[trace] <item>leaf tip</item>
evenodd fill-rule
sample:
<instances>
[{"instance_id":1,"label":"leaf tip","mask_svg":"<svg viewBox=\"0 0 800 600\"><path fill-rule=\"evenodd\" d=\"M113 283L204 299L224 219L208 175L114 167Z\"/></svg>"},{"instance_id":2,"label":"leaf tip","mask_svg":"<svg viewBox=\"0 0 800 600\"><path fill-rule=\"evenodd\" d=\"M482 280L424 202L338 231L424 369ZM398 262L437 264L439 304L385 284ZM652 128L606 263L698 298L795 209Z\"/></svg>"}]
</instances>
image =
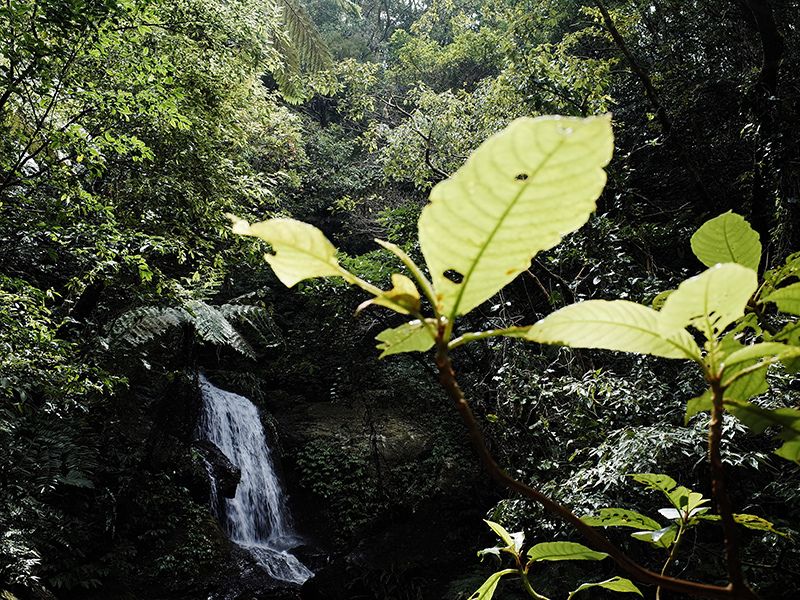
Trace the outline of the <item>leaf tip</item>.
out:
<instances>
[{"instance_id":1,"label":"leaf tip","mask_svg":"<svg viewBox=\"0 0 800 600\"><path fill-rule=\"evenodd\" d=\"M225 215L232 223L232 233L239 235L251 235L250 226L249 222L231 213L225 213Z\"/></svg>"}]
</instances>

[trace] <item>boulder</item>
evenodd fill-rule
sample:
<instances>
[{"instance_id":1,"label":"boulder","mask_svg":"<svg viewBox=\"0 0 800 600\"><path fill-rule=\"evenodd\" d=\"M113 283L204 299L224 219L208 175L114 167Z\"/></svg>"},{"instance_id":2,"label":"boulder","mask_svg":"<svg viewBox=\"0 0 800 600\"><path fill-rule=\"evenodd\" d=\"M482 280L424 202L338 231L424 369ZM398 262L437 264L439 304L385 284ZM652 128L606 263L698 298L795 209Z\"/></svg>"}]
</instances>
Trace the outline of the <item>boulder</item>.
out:
<instances>
[{"instance_id":1,"label":"boulder","mask_svg":"<svg viewBox=\"0 0 800 600\"><path fill-rule=\"evenodd\" d=\"M209 476L215 480L217 488L218 495L225 498L232 498L235 496L237 487L241 477L241 471L239 467L235 466L225 454L213 443L207 440L197 440L192 445L192 449L196 451L207 463L209 471Z\"/></svg>"}]
</instances>

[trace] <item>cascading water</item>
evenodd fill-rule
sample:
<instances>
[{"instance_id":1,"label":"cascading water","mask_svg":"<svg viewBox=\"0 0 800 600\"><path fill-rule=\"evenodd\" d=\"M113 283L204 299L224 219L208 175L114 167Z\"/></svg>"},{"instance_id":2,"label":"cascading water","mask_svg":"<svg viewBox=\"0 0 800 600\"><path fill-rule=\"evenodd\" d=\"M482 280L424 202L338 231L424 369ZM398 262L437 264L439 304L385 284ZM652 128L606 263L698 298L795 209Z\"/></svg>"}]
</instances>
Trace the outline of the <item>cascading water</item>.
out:
<instances>
[{"instance_id":1,"label":"cascading water","mask_svg":"<svg viewBox=\"0 0 800 600\"><path fill-rule=\"evenodd\" d=\"M218 511L217 516L230 539L250 552L261 566L275 579L300 584L314 574L288 551L300 544L301 540L293 530L290 514L285 504L285 496L274 469L271 455L257 409L248 398L216 388L201 374L200 379L203 403L203 413L200 420L199 435L215 444L241 471L241 478L234 498L212 503L212 510Z\"/></svg>"}]
</instances>

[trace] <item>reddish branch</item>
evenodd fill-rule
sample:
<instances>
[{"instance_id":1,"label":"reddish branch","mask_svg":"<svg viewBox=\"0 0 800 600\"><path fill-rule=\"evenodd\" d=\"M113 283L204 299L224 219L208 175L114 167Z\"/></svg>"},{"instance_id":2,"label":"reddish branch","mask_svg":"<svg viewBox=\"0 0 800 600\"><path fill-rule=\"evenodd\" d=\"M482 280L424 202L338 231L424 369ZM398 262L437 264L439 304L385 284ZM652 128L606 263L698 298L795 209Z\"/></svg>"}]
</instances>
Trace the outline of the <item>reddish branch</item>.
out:
<instances>
[{"instance_id":1,"label":"reddish branch","mask_svg":"<svg viewBox=\"0 0 800 600\"><path fill-rule=\"evenodd\" d=\"M440 340L437 344L436 360L441 384L461 416L474 447L487 471L497 483L509 489L537 502L549 511L574 527L596 548L609 554L612 558L625 572L638 581L658 586L676 592L714 599L727 600L760 600L758 596L744 584L740 574L737 582L731 577L732 583L725 587L715 586L663 576L641 566L630 558L595 529L582 521L568 509L543 494L521 482L514 479L501 470L488 449L467 400L457 384L449 357L447 345Z\"/></svg>"},{"instance_id":2,"label":"reddish branch","mask_svg":"<svg viewBox=\"0 0 800 600\"><path fill-rule=\"evenodd\" d=\"M719 380L712 380L711 384L713 396L713 403L709 428L709 455L711 466L712 490L718 513L721 519L725 538L725 552L729 579L735 589L742 589L746 588L741 569L741 560L735 521L733 515L731 502L726 490L724 471L720 448L721 444L723 405L723 390Z\"/></svg>"}]
</instances>

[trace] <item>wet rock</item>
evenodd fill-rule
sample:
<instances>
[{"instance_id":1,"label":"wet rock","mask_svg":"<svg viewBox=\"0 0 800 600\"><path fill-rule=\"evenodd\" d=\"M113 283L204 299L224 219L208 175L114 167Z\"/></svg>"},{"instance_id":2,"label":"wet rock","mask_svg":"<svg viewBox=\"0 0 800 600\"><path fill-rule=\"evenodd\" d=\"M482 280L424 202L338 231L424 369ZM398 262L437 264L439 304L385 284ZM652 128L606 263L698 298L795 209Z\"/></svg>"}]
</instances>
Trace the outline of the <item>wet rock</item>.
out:
<instances>
[{"instance_id":1,"label":"wet rock","mask_svg":"<svg viewBox=\"0 0 800 600\"><path fill-rule=\"evenodd\" d=\"M192 448L206 460L210 466L210 475L216 482L218 495L225 498L232 498L236 495L236 490L241 478L241 469L232 463L230 459L213 443L207 440L199 440L192 443Z\"/></svg>"},{"instance_id":2,"label":"wet rock","mask_svg":"<svg viewBox=\"0 0 800 600\"><path fill-rule=\"evenodd\" d=\"M300 562L314 572L321 570L330 562L330 558L327 552L320 548L307 544L303 544L290 550L290 553L296 557Z\"/></svg>"},{"instance_id":3,"label":"wet rock","mask_svg":"<svg viewBox=\"0 0 800 600\"><path fill-rule=\"evenodd\" d=\"M419 457L432 449L436 441L434 434L410 416L397 409L389 399L382 397L381 392L365 392L358 397L334 403L318 402L308 402L284 392L272 392L268 405L278 424L281 443L289 447L302 447L309 442L323 440L334 444L345 445L362 442L375 444L383 462L390 467L406 463Z\"/></svg>"},{"instance_id":4,"label":"wet rock","mask_svg":"<svg viewBox=\"0 0 800 600\"><path fill-rule=\"evenodd\" d=\"M152 600L298 600L300 585L275 580L259 565L248 551L232 543L229 562L222 566L218 572L206 574L204 578L193 581L181 581L175 580L164 582L158 593L152 593L145 596Z\"/></svg>"}]
</instances>

